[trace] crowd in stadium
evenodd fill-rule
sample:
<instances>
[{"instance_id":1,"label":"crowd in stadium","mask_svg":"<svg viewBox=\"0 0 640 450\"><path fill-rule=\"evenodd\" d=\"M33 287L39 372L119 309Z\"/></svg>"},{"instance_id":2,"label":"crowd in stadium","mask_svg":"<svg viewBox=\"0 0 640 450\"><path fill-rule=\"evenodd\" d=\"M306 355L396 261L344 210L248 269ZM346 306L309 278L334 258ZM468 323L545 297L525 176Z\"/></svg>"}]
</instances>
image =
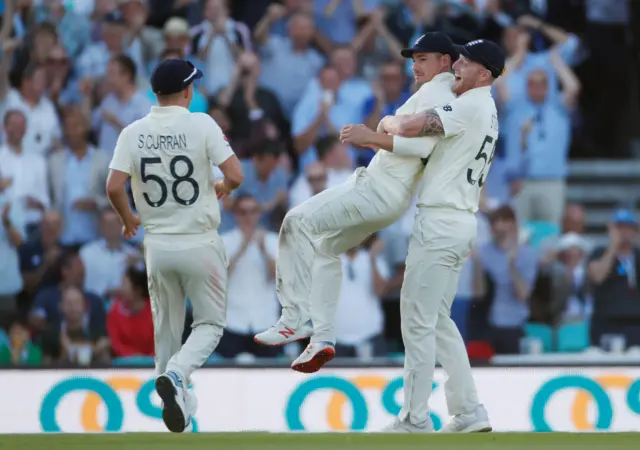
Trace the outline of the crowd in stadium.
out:
<instances>
[{"instance_id":1,"label":"crowd in stadium","mask_svg":"<svg viewBox=\"0 0 640 450\"><path fill-rule=\"evenodd\" d=\"M0 36L0 109L2 116L0 161L0 327L0 365L110 364L111 359L153 355L153 325L140 234L130 243L122 240L120 223L105 197L105 182L116 139L123 128L146 114L155 101L148 80L158 60L183 57L205 72L189 110L210 114L220 125L243 164L244 184L222 203L221 233L229 260L227 329L215 354L221 358L286 356L281 349L257 347L252 336L277 322L280 312L273 281L279 226L287 210L327 188L340 184L375 155L372 149L350 148L338 139L340 128L361 122L374 129L382 117L393 113L413 92L411 61L402 58L399 52L426 31L444 31L458 44L485 37L501 44L508 57L506 74L498 79L493 93L499 108L500 138L478 216L477 246L464 267L452 314L475 357L536 351L525 336L532 323L553 332L555 346L560 332L588 333L592 346L640 346L639 250L633 245L639 226L632 209L621 209L612 217L608 247L595 248L584 234L584 208L565 202L569 157L629 158L628 136L623 129L631 84L632 49L640 49L640 33L630 33L640 9L630 1L426 0L3 0ZM337 356L366 359L402 351L398 302L415 204L401 220L343 256L344 274L337 320ZM521 225L531 222L557 228L560 232L535 243ZM189 319L185 317L185 337L189 332Z\"/></svg>"}]
</instances>

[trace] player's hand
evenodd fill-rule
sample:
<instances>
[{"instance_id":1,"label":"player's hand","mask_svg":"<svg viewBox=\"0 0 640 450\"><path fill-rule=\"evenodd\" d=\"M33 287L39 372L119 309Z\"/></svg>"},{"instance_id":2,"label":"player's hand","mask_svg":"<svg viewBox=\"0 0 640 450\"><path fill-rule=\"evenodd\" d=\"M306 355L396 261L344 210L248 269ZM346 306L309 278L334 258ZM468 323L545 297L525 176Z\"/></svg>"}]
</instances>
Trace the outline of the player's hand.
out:
<instances>
[{"instance_id":1,"label":"player's hand","mask_svg":"<svg viewBox=\"0 0 640 450\"><path fill-rule=\"evenodd\" d=\"M342 128L340 135L341 142L350 144L362 147L368 146L372 132L369 128L362 124L358 124L356 125L348 125Z\"/></svg>"},{"instance_id":2,"label":"player's hand","mask_svg":"<svg viewBox=\"0 0 640 450\"><path fill-rule=\"evenodd\" d=\"M133 214L128 218L124 221L122 229L122 234L124 238L128 240L137 234L138 227L139 227L141 222L139 217L138 217Z\"/></svg>"},{"instance_id":3,"label":"player's hand","mask_svg":"<svg viewBox=\"0 0 640 450\"><path fill-rule=\"evenodd\" d=\"M232 191L227 185L224 180L225 179L221 179L219 180L215 180L213 184L215 190L217 194L217 198L220 199L230 195Z\"/></svg>"}]
</instances>

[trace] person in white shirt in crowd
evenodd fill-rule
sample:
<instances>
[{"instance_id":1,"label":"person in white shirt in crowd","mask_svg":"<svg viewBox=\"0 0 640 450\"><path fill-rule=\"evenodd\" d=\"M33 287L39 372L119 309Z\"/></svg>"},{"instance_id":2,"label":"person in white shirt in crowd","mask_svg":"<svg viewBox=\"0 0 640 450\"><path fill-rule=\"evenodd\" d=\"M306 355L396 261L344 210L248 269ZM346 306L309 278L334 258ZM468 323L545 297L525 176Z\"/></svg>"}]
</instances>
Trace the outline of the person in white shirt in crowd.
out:
<instances>
[{"instance_id":1,"label":"person in white shirt in crowd","mask_svg":"<svg viewBox=\"0 0 640 450\"><path fill-rule=\"evenodd\" d=\"M341 256L342 266L344 275L342 279L339 302L336 317L336 353L338 357L355 357L365 359L373 357L381 357L386 355L386 343L384 335L384 317L380 298L385 294L390 273L389 269L381 255L384 246L383 241L374 238L368 251L364 246L352 249Z\"/></svg>"},{"instance_id":2,"label":"person in white shirt in crowd","mask_svg":"<svg viewBox=\"0 0 640 450\"><path fill-rule=\"evenodd\" d=\"M122 278L126 270L128 261L132 258L139 257L139 251L122 240L121 227L117 214L110 208L101 210L99 228L101 238L97 240L82 246L79 253L85 267L85 278L84 287L86 291L92 292L109 301L118 293L121 286Z\"/></svg>"},{"instance_id":3,"label":"person in white shirt in crowd","mask_svg":"<svg viewBox=\"0 0 640 450\"><path fill-rule=\"evenodd\" d=\"M251 39L251 32L245 24L232 20L229 16L228 8L225 0L206 0L204 7L204 20L190 31L196 40L199 58L205 62L205 69L207 76L203 81L203 86L208 95L214 95L232 81L232 77L235 66L235 60L240 49L252 50Z\"/></svg>"},{"instance_id":4,"label":"person in white shirt in crowd","mask_svg":"<svg viewBox=\"0 0 640 450\"><path fill-rule=\"evenodd\" d=\"M316 149L319 159L325 170L326 176L326 188L331 188L339 185L345 182L353 173L353 166L347 145L341 142L336 135L329 135L319 139L316 144ZM289 192L290 198L290 206L294 207L302 203L310 198L314 195L313 188L305 175L300 175L294 183Z\"/></svg>"},{"instance_id":5,"label":"person in white shirt in crowd","mask_svg":"<svg viewBox=\"0 0 640 450\"><path fill-rule=\"evenodd\" d=\"M108 174L109 159L106 152L91 145L87 140L89 128L88 121L80 108L70 107L64 111L64 128L67 147L62 151L52 154L48 161L48 171L53 207L62 213L65 220L65 224L61 242L65 245L85 244L98 238L97 219L99 209L107 206L108 202L105 192L104 187Z\"/></svg>"},{"instance_id":6,"label":"person in white shirt in crowd","mask_svg":"<svg viewBox=\"0 0 640 450\"><path fill-rule=\"evenodd\" d=\"M278 239L277 234L258 227L261 211L260 205L255 198L247 194L242 194L235 200L233 212L237 223L237 227L221 235L229 260L227 297L228 301L227 314L227 326L215 353L227 358L233 358L243 353L249 353L259 357L270 357L279 355L279 348L259 346L254 342L253 335L271 324L278 319L279 306L275 293L275 262Z\"/></svg>"},{"instance_id":7,"label":"person in white shirt in crowd","mask_svg":"<svg viewBox=\"0 0 640 450\"><path fill-rule=\"evenodd\" d=\"M4 64L0 64L0 110L3 119L7 111L14 110L19 110L25 115L27 122L26 133L23 140L23 148L25 153L33 153L45 156L52 150L59 147L61 136L61 127L56 110L53 104L46 96L46 86L47 82L45 68L34 63L30 63L23 71L20 78L18 89L8 89L8 71ZM10 53L5 52L3 59L10 59Z\"/></svg>"},{"instance_id":8,"label":"person in white shirt in crowd","mask_svg":"<svg viewBox=\"0 0 640 450\"><path fill-rule=\"evenodd\" d=\"M5 180L5 183L10 183L5 194L14 201L21 201L25 210L25 218L28 233L32 232L41 221L44 211L50 207L51 203L47 182L47 168L46 161L42 155L35 153L26 153L23 145L26 128L26 118L23 112L19 110L9 110L5 115L4 120L5 144L0 147L0 180Z\"/></svg>"}]
</instances>

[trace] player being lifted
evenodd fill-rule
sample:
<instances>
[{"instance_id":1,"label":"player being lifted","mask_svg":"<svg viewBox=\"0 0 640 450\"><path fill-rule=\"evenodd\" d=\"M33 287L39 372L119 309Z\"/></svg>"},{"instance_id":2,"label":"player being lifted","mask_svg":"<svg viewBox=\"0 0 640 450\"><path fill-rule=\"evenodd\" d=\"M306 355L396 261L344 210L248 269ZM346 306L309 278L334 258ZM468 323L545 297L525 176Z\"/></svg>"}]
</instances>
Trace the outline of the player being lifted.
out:
<instances>
[{"instance_id":1,"label":"player being lifted","mask_svg":"<svg viewBox=\"0 0 640 450\"><path fill-rule=\"evenodd\" d=\"M188 112L188 107L193 96L193 82L203 76L190 62L169 58L158 65L151 77L151 85L160 106L153 107L148 115L123 129L118 139L107 183L107 194L123 225L123 235L128 238L135 234L141 222L145 230L144 248L153 316L156 362L156 389L163 402L163 421L171 432L182 432L189 425L196 409L196 398L187 390L193 370L202 366L218 344L225 326L227 273L227 259L222 242L217 232L220 222L220 214L217 196L227 194L240 185L242 178L241 166L218 125L206 114ZM193 330L182 348L181 344L187 297L193 306ZM124 186L129 178L139 219L131 212ZM212 183L212 164L218 166L225 178Z\"/></svg>"},{"instance_id":2,"label":"player being lifted","mask_svg":"<svg viewBox=\"0 0 640 450\"><path fill-rule=\"evenodd\" d=\"M401 217L409 207L424 166L419 157L399 156L396 152L412 155L422 154L428 145L434 146L432 138L408 139L370 130L363 126L348 136L348 142L358 145L389 149L395 153L378 152L368 167L358 169L350 179L341 185L318 194L289 212L285 218L280 232L277 265L277 290L283 309L281 318L276 325L255 337L256 342L266 345L281 345L311 336L311 343L292 365L293 370L308 373L316 372L335 355L335 316L342 276L340 255L359 244L368 236L390 225ZM451 88L454 78L451 72L451 65L458 55L451 40L444 33L427 33L418 39L413 48L403 50L402 55L414 61L413 70L416 82L420 88L397 112L406 114L422 112L451 102L454 98Z\"/></svg>"},{"instance_id":3,"label":"player being lifted","mask_svg":"<svg viewBox=\"0 0 640 450\"><path fill-rule=\"evenodd\" d=\"M498 133L497 112L490 85L504 72L505 58L498 46L490 41L476 40L458 48L461 57L453 66L455 73L454 92L459 96L447 105L414 115L383 118L383 129L390 134L407 137L431 137L438 141L430 155L426 166L417 205L418 209L410 241L401 296L401 323L405 349L404 404L397 419L386 431L397 432L427 432L433 429L428 409L436 358L449 376L445 388L449 413L455 418L441 430L447 432L471 432L492 431L487 412L480 403L464 343L456 326L450 317L450 309L456 293L462 263L472 249L477 231L475 214L478 210L480 191L485 182L494 154Z\"/></svg>"}]
</instances>

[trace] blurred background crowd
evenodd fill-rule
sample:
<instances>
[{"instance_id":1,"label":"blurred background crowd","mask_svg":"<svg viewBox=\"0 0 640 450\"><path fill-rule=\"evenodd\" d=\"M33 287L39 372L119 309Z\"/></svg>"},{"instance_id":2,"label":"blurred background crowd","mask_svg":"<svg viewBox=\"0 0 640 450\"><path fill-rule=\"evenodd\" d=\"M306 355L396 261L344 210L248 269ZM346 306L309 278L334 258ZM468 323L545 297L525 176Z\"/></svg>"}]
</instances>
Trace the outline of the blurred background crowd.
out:
<instances>
[{"instance_id":1,"label":"blurred background crowd","mask_svg":"<svg viewBox=\"0 0 640 450\"><path fill-rule=\"evenodd\" d=\"M108 165L120 130L146 114L154 103L148 79L158 60L183 57L204 71L190 111L209 113L222 128L243 163L245 183L223 204L221 233L230 259L227 330L213 358L290 357L297 349L258 348L251 337L277 321L280 307L275 295L274 272L278 228L287 210L321 191L341 183L373 157L372 150L349 148L336 138L341 126L361 122L374 129L383 115L392 114L414 91L410 63L399 52L426 31L445 31L457 44L483 37L501 43L508 58L506 74L495 83L494 94L499 110L501 136L479 211L477 247L465 265L452 314L468 344L472 359L488 359L495 354L583 351L593 346L620 353L640 345L640 248L635 245L638 226L634 211L639 197L638 132L640 97L640 2L621 0L169 0L3 0L0 36L0 216L0 365L108 364L153 356L153 329L140 237L124 243L118 221L104 194ZM402 219L343 256L344 275L337 321L338 356L364 359L401 353L399 295L414 207Z\"/></svg>"}]
</instances>

